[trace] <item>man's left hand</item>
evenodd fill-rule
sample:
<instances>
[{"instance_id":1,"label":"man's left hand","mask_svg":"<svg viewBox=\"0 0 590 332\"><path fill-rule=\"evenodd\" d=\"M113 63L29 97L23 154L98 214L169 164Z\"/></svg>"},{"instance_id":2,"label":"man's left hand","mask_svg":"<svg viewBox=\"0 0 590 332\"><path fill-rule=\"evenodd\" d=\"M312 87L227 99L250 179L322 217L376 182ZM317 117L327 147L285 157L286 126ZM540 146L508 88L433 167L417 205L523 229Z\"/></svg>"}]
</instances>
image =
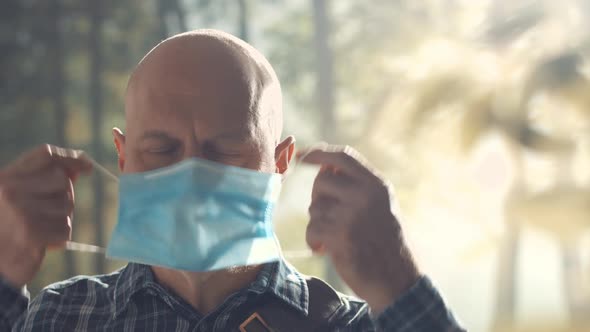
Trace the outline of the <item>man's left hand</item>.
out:
<instances>
[{"instance_id":1,"label":"man's left hand","mask_svg":"<svg viewBox=\"0 0 590 332\"><path fill-rule=\"evenodd\" d=\"M321 253L329 256L342 279L357 295L367 301L374 314L379 314L419 279L420 274L404 240L400 225L392 209L390 187L368 164L361 155L350 147L329 146L321 149L312 149L304 154L301 161L322 166L315 180L312 192L312 201L309 208L310 218L306 234L307 243L315 253Z\"/></svg>"}]
</instances>

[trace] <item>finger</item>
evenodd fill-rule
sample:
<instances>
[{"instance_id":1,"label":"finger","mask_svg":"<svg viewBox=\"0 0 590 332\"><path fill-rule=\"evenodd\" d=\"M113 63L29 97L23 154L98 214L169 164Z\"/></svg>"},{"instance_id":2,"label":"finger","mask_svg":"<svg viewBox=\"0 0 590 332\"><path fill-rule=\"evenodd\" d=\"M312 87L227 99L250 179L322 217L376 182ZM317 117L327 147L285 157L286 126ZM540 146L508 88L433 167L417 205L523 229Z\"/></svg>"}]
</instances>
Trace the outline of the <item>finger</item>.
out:
<instances>
[{"instance_id":1,"label":"finger","mask_svg":"<svg viewBox=\"0 0 590 332\"><path fill-rule=\"evenodd\" d=\"M343 204L328 196L321 196L313 200L309 208L309 213L310 219L309 224L317 225L321 230L333 235L335 234L339 234L349 229L351 223L355 217L355 209L348 206L351 204Z\"/></svg>"},{"instance_id":2,"label":"finger","mask_svg":"<svg viewBox=\"0 0 590 332\"><path fill-rule=\"evenodd\" d=\"M49 144L44 144L23 154L14 162L10 164L7 168L7 172L13 171L18 174L26 174L34 171L43 169L48 167L51 163L51 149Z\"/></svg>"},{"instance_id":3,"label":"finger","mask_svg":"<svg viewBox=\"0 0 590 332\"><path fill-rule=\"evenodd\" d=\"M92 163L85 155L83 151L63 148L54 146L49 146L52 154L52 160L54 164L60 166L65 170L68 177L74 179L80 174L86 174L90 172L93 167Z\"/></svg>"},{"instance_id":4,"label":"finger","mask_svg":"<svg viewBox=\"0 0 590 332\"><path fill-rule=\"evenodd\" d=\"M45 198L40 198L30 199L23 203L23 209L28 209L25 211L31 211L32 219L34 220L55 219L64 218L72 215L74 208L74 203L72 198L64 192L62 195Z\"/></svg>"},{"instance_id":5,"label":"finger","mask_svg":"<svg viewBox=\"0 0 590 332\"><path fill-rule=\"evenodd\" d=\"M73 177L80 173L88 172L92 169L92 165L88 160L80 151L76 150L61 148L53 145L45 144L25 154L18 159L8 168L18 174L30 174L47 168L53 165L57 165L63 168L70 177Z\"/></svg>"},{"instance_id":6,"label":"finger","mask_svg":"<svg viewBox=\"0 0 590 332\"><path fill-rule=\"evenodd\" d=\"M310 221L307 226L306 231L306 241L311 250L315 253L323 254L332 252L337 248L338 248L344 238L343 236L345 228L339 227L338 223L329 223L325 222L325 219L321 219L310 217Z\"/></svg>"},{"instance_id":7,"label":"finger","mask_svg":"<svg viewBox=\"0 0 590 332\"><path fill-rule=\"evenodd\" d=\"M72 182L63 169L56 167L50 167L40 172L27 175L23 175L17 178L9 180L7 185L22 195L47 195L62 194L71 190L72 186Z\"/></svg>"},{"instance_id":8,"label":"finger","mask_svg":"<svg viewBox=\"0 0 590 332\"><path fill-rule=\"evenodd\" d=\"M303 157L302 153L298 154L303 158L299 161L306 163L320 165L328 165L334 167L336 170L341 171L350 176L356 177L357 176L365 176L371 174L371 171L365 166L365 162L358 152L349 147L331 146L322 149L314 149L307 152Z\"/></svg>"},{"instance_id":9,"label":"finger","mask_svg":"<svg viewBox=\"0 0 590 332\"><path fill-rule=\"evenodd\" d=\"M328 232L330 224L332 221L329 217L329 212L332 207L336 206L337 202L334 198L324 196L320 196L312 200L309 209L309 213L310 219L306 231L306 241L314 253L319 248L324 247L324 235Z\"/></svg>"},{"instance_id":10,"label":"finger","mask_svg":"<svg viewBox=\"0 0 590 332\"><path fill-rule=\"evenodd\" d=\"M68 216L50 219L46 218L41 220L37 220L37 224L34 233L37 241L47 246L54 248L63 246L71 237L71 218Z\"/></svg>"},{"instance_id":11,"label":"finger","mask_svg":"<svg viewBox=\"0 0 590 332\"><path fill-rule=\"evenodd\" d=\"M311 220L314 221L324 223L331 223L335 221L332 217L333 215L333 211L336 210L339 203L335 198L328 196L320 196L313 199L308 210Z\"/></svg>"},{"instance_id":12,"label":"finger","mask_svg":"<svg viewBox=\"0 0 590 332\"><path fill-rule=\"evenodd\" d=\"M310 221L307 226L306 231L306 241L309 247L314 254L318 254L322 255L325 254L326 248L323 242L324 240L325 226L317 223L313 223Z\"/></svg>"},{"instance_id":13,"label":"finger","mask_svg":"<svg viewBox=\"0 0 590 332\"><path fill-rule=\"evenodd\" d=\"M352 178L341 173L337 173L327 170L321 170L315 180L312 189L312 199L319 196L327 196L335 198L341 202L345 202L355 198L354 197L358 195L358 183Z\"/></svg>"},{"instance_id":14,"label":"finger","mask_svg":"<svg viewBox=\"0 0 590 332\"><path fill-rule=\"evenodd\" d=\"M350 219L349 213L341 204L335 203L335 201L325 197L321 197L310 205L310 220L307 226L306 235L306 239L309 246L314 252L320 251L321 253L332 251L332 248L337 247L335 243L342 238L341 234L347 229Z\"/></svg>"},{"instance_id":15,"label":"finger","mask_svg":"<svg viewBox=\"0 0 590 332\"><path fill-rule=\"evenodd\" d=\"M57 247L61 246L70 239L71 231L71 218L68 216L50 219L46 217L32 219L30 216L23 225L24 226L23 237L18 240L22 241L26 245L32 247L46 247L50 246Z\"/></svg>"}]
</instances>

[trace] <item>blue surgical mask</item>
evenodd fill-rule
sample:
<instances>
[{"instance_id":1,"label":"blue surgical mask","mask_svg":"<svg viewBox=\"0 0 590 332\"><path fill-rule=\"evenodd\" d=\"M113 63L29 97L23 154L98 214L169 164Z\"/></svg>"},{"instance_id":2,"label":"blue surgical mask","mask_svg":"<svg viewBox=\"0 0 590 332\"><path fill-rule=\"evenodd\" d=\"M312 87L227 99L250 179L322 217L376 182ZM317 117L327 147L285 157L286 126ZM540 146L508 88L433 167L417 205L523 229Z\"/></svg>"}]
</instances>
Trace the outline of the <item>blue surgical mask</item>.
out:
<instances>
[{"instance_id":1,"label":"blue surgical mask","mask_svg":"<svg viewBox=\"0 0 590 332\"><path fill-rule=\"evenodd\" d=\"M281 174L265 173L217 163L197 158L192 158L170 166L142 173L123 174L119 179L119 199L118 220L107 248L108 257L174 269L194 271L209 271L230 267L264 263L280 259L280 251L272 228L272 215L281 187Z\"/></svg>"}]
</instances>

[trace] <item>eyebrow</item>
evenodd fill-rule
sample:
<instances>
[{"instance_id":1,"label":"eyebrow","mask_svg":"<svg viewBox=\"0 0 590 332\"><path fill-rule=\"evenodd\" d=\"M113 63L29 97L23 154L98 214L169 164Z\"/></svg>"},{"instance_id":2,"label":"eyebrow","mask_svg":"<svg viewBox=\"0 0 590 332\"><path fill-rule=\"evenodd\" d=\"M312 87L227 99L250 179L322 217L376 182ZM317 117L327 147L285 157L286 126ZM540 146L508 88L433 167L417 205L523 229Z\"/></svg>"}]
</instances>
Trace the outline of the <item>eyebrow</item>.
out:
<instances>
[{"instance_id":1,"label":"eyebrow","mask_svg":"<svg viewBox=\"0 0 590 332\"><path fill-rule=\"evenodd\" d=\"M252 137L245 131L231 131L233 132L228 132L218 135L211 139L213 141L231 141L248 142L252 140Z\"/></svg>"},{"instance_id":2,"label":"eyebrow","mask_svg":"<svg viewBox=\"0 0 590 332\"><path fill-rule=\"evenodd\" d=\"M151 139L156 139L175 140L177 139L173 137L166 133L166 132L158 130L149 130L147 131L141 135L140 140Z\"/></svg>"},{"instance_id":3,"label":"eyebrow","mask_svg":"<svg viewBox=\"0 0 590 332\"><path fill-rule=\"evenodd\" d=\"M209 141L225 141L245 143L249 143L254 139L245 131L232 131L230 132L226 132L209 139ZM140 140L152 139L167 140L178 140L177 138L173 137L164 131L158 130L149 130L141 135Z\"/></svg>"}]
</instances>

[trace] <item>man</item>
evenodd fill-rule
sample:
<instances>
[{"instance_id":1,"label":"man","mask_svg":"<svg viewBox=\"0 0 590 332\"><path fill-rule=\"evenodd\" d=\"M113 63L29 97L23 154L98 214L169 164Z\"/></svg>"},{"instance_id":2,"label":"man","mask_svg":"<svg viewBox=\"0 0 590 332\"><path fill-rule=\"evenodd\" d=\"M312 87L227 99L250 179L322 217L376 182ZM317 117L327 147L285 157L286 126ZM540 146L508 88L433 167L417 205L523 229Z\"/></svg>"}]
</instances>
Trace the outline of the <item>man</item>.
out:
<instances>
[{"instance_id":1,"label":"man","mask_svg":"<svg viewBox=\"0 0 590 332\"><path fill-rule=\"evenodd\" d=\"M187 271L133 263L109 275L74 278L48 286L27 306L27 299L19 290L33 278L41 263L46 249L61 247L70 237L74 199L72 181L92 168L90 162L77 151L43 145L0 170L0 329L18 331L124 331L143 330L168 331L461 331L427 277L421 275L406 246L400 226L392 211L388 187L366 164L358 154L349 148L330 147L308 151L302 161L322 166L314 184L306 237L311 250L329 256L341 277L363 301L336 293L321 281L304 277L284 261L204 272ZM174 36L160 43L142 59L129 80L126 98L126 133L116 128L113 133L122 174L154 170L194 157L267 173L285 173L294 157L294 137L281 140L282 116L280 87L274 71L263 56L243 41L219 31L199 30Z\"/></svg>"}]
</instances>

